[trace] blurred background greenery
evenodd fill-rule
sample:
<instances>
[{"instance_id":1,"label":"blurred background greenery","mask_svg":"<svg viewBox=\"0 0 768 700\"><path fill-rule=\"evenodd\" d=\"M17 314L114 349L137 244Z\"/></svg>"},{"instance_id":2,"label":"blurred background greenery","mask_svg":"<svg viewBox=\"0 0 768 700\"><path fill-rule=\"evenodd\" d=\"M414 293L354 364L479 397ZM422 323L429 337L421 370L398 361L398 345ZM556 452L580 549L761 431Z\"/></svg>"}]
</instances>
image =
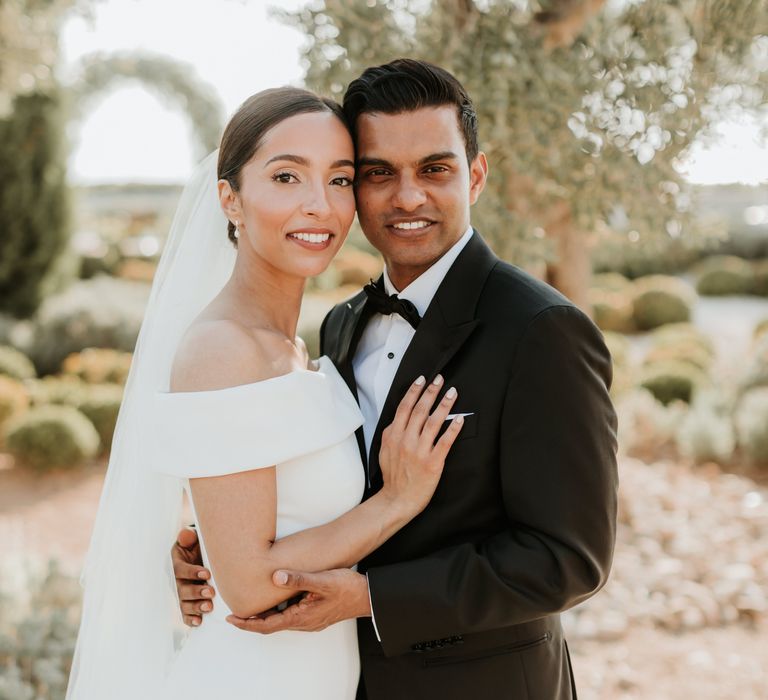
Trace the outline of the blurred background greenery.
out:
<instances>
[{"instance_id":1,"label":"blurred background greenery","mask_svg":"<svg viewBox=\"0 0 768 700\"><path fill-rule=\"evenodd\" d=\"M82 150L95 140L86 126L93 112L127 86L140 86L182 116L186 150L177 173L216 146L228 112L249 93L289 80L337 97L363 68L404 54L444 65L465 83L479 111L481 144L492 164L488 188L473 212L473 222L500 255L556 286L591 314L605 333L615 361L614 398L619 411L622 482L621 526L614 577L604 592L568 617L584 697L765 697L767 658L739 657L722 677L706 680L707 656L696 655L701 637L676 650L697 673L667 670L670 691L647 685L615 650L649 646L642 634L720 631L707 647L750 647L749 636L765 630L768 595L768 102L768 0L390 0L290 2L268 12L267 3L244 0L197 4L186 19L178 2L155 2L153 21L131 0L0 0L0 541L0 563L12 562L19 575L0 575L0 699L62 698L80 598L70 576L80 565L146 299L183 179L168 172L157 153L174 134L142 123L142 102L130 103L91 158L98 168L82 176ZM330 270L310 282L299 330L316 353L318 325L327 309L379 273L382 264L357 227ZM102 12L113 6L127 40L73 51L73 37L105 32ZM709 171L696 170L696 155L717 154L718 139L746 125L753 129L753 144L709 158ZM148 167L144 176L122 170L110 154L125 140ZM191 53L164 51L140 35L187 36ZM51 534L52 510L72 539L64 543ZM270 53L257 59L242 53L250 43ZM46 570L38 564L50 553L62 562Z\"/></svg>"}]
</instances>

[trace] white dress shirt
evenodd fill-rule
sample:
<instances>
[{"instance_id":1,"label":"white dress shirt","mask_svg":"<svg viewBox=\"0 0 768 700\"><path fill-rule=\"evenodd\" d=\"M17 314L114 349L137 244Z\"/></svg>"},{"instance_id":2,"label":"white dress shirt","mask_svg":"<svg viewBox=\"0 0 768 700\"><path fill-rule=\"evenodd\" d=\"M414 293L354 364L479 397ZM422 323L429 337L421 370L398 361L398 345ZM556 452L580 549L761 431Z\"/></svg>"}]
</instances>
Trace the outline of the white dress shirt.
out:
<instances>
[{"instance_id":1,"label":"white dress shirt","mask_svg":"<svg viewBox=\"0 0 768 700\"><path fill-rule=\"evenodd\" d=\"M387 315L376 314L371 319L364 330L354 355L352 363L357 386L360 409L364 417L364 433L366 453L370 453L370 448L383 406L400 363L415 333L415 329L398 314ZM397 294L413 303L422 317L425 313L445 276L473 234L471 226L458 241L426 271L400 292L393 285L385 268L383 275L384 287L387 294ZM377 639L381 641L376 624L371 600L372 620Z\"/></svg>"}]
</instances>

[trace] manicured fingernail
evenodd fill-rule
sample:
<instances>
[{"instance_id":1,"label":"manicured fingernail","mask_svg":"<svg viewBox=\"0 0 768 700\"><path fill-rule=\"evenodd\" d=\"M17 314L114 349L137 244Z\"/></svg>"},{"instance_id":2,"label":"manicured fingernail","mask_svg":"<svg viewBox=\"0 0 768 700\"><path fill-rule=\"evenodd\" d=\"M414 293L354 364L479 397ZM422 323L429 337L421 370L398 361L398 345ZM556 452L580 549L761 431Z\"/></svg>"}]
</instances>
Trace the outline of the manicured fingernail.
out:
<instances>
[{"instance_id":1,"label":"manicured fingernail","mask_svg":"<svg viewBox=\"0 0 768 700\"><path fill-rule=\"evenodd\" d=\"M201 621L197 618L193 618L191 622L193 626L199 626L200 622Z\"/></svg>"},{"instance_id":2,"label":"manicured fingernail","mask_svg":"<svg viewBox=\"0 0 768 700\"><path fill-rule=\"evenodd\" d=\"M205 589L201 589L201 595L204 597L212 597L212 591L207 588L203 588Z\"/></svg>"},{"instance_id":3,"label":"manicured fingernail","mask_svg":"<svg viewBox=\"0 0 768 700\"><path fill-rule=\"evenodd\" d=\"M446 392L445 397L449 399L452 399L456 397L457 393L456 388L452 387Z\"/></svg>"},{"instance_id":4,"label":"manicured fingernail","mask_svg":"<svg viewBox=\"0 0 768 700\"><path fill-rule=\"evenodd\" d=\"M422 386L424 384L426 380L424 376L422 375L417 378L414 383L418 386Z\"/></svg>"},{"instance_id":5,"label":"manicured fingernail","mask_svg":"<svg viewBox=\"0 0 768 700\"><path fill-rule=\"evenodd\" d=\"M275 580L278 585L282 585L286 584L288 580L288 576L286 572L281 571L276 573Z\"/></svg>"},{"instance_id":6,"label":"manicured fingernail","mask_svg":"<svg viewBox=\"0 0 768 700\"><path fill-rule=\"evenodd\" d=\"M460 415L457 415L454 419L454 421L457 423L455 424L462 425L464 422L464 416Z\"/></svg>"},{"instance_id":7,"label":"manicured fingernail","mask_svg":"<svg viewBox=\"0 0 768 700\"><path fill-rule=\"evenodd\" d=\"M443 379L442 375L438 374L433 380L433 384L437 386L441 385L443 383Z\"/></svg>"},{"instance_id":8,"label":"manicured fingernail","mask_svg":"<svg viewBox=\"0 0 768 700\"><path fill-rule=\"evenodd\" d=\"M212 607L211 603L206 602L202 604L201 605L201 610L206 612L211 611Z\"/></svg>"},{"instance_id":9,"label":"manicured fingernail","mask_svg":"<svg viewBox=\"0 0 768 700\"><path fill-rule=\"evenodd\" d=\"M208 577L208 573L205 571L199 571L197 575L198 575L198 578L205 579L209 578Z\"/></svg>"}]
</instances>

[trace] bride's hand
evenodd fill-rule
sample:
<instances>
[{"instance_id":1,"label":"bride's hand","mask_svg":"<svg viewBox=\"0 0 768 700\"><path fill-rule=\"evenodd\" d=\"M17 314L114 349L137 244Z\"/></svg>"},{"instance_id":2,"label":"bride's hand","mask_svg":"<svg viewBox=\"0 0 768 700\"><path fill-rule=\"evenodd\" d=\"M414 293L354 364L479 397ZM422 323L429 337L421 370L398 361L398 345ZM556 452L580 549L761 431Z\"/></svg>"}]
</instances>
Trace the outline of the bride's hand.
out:
<instances>
[{"instance_id":1,"label":"bride's hand","mask_svg":"<svg viewBox=\"0 0 768 700\"><path fill-rule=\"evenodd\" d=\"M424 388L425 379L421 376L413 383L400 403L393 421L383 432L379 458L384 481L382 493L392 499L397 506L405 508L412 518L426 507L436 488L442 473L446 456L463 424L462 416L454 418L439 440L435 441L458 396L455 388L449 388L437 406L432 410L444 380L439 374L431 384Z\"/></svg>"}]
</instances>

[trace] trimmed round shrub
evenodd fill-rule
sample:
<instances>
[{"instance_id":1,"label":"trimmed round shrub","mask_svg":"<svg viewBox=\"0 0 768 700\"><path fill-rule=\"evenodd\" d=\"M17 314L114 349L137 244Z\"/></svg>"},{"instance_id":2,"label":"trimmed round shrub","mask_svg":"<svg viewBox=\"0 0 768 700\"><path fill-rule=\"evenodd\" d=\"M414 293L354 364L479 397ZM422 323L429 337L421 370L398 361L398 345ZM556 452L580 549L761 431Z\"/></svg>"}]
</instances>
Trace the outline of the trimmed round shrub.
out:
<instances>
[{"instance_id":1,"label":"trimmed round shrub","mask_svg":"<svg viewBox=\"0 0 768 700\"><path fill-rule=\"evenodd\" d=\"M88 348L80 352L69 355L62 364L62 374L78 377L88 383L95 384L108 383L125 384L131 364L132 354L111 349L101 348Z\"/></svg>"},{"instance_id":2,"label":"trimmed round shrub","mask_svg":"<svg viewBox=\"0 0 768 700\"><path fill-rule=\"evenodd\" d=\"M99 433L102 453L107 453L110 449L122 399L123 391L120 385L105 385L89 387L84 397L76 406L91 422Z\"/></svg>"},{"instance_id":3,"label":"trimmed round shrub","mask_svg":"<svg viewBox=\"0 0 768 700\"><path fill-rule=\"evenodd\" d=\"M26 357L23 353L10 346L0 345L0 375L5 375L17 379L22 380L34 378L36 374L34 366L30 359Z\"/></svg>"},{"instance_id":4,"label":"trimmed round shrub","mask_svg":"<svg viewBox=\"0 0 768 700\"><path fill-rule=\"evenodd\" d=\"M764 336L768 334L768 318L766 318L757 323L754 329L753 334L754 339L757 341Z\"/></svg>"},{"instance_id":5,"label":"trimmed round shrub","mask_svg":"<svg viewBox=\"0 0 768 700\"><path fill-rule=\"evenodd\" d=\"M768 387L760 387L747 392L742 398L736 411L735 420L739 444L750 459L754 462L762 464L768 464Z\"/></svg>"},{"instance_id":6,"label":"trimmed round shrub","mask_svg":"<svg viewBox=\"0 0 768 700\"><path fill-rule=\"evenodd\" d=\"M54 468L71 468L77 466L86 460L97 456L99 445L99 435L91 422L78 410L69 406L44 406L31 409L8 426L6 437L6 447L19 463L41 471Z\"/></svg>"},{"instance_id":7,"label":"trimmed round shrub","mask_svg":"<svg viewBox=\"0 0 768 700\"><path fill-rule=\"evenodd\" d=\"M645 357L644 364L649 365L671 361L688 363L702 372L709 372L713 361L712 354L703 346L696 341L688 340L682 340L677 342L667 342L651 347Z\"/></svg>"},{"instance_id":8,"label":"trimmed round shrub","mask_svg":"<svg viewBox=\"0 0 768 700\"><path fill-rule=\"evenodd\" d=\"M714 345L708 336L700 331L695 325L685 322L668 324L653 330L650 335L653 345L657 346L687 342L694 343L705 349L712 356L714 356Z\"/></svg>"},{"instance_id":9,"label":"trimmed round shrub","mask_svg":"<svg viewBox=\"0 0 768 700\"><path fill-rule=\"evenodd\" d=\"M736 443L734 428L728 407L717 392L704 391L697 394L677 431L676 440L681 454L691 457L698 463L713 461L722 464L729 462L733 455Z\"/></svg>"},{"instance_id":10,"label":"trimmed round shrub","mask_svg":"<svg viewBox=\"0 0 768 700\"><path fill-rule=\"evenodd\" d=\"M33 406L56 405L76 406L84 400L89 386L78 377L70 376L47 376L43 378L28 382L27 385Z\"/></svg>"},{"instance_id":11,"label":"trimmed round shrub","mask_svg":"<svg viewBox=\"0 0 768 700\"><path fill-rule=\"evenodd\" d=\"M768 260L761 260L753 263L753 275L751 292L756 295L768 297Z\"/></svg>"},{"instance_id":12,"label":"trimmed round shrub","mask_svg":"<svg viewBox=\"0 0 768 700\"><path fill-rule=\"evenodd\" d=\"M91 347L115 349L128 352L133 350L140 327L149 293L149 285L100 276L93 279L79 282L73 285L63 294L46 300L37 315L33 341L28 349L29 355L40 374L53 374L58 372L64 359L71 354Z\"/></svg>"},{"instance_id":13,"label":"trimmed round shrub","mask_svg":"<svg viewBox=\"0 0 768 700\"><path fill-rule=\"evenodd\" d=\"M641 373L639 385L651 392L656 399L665 405L673 401L679 400L689 404L697 388L706 384L707 378L705 374L689 363L677 361L667 361L645 366Z\"/></svg>"},{"instance_id":14,"label":"trimmed round shrub","mask_svg":"<svg viewBox=\"0 0 768 700\"><path fill-rule=\"evenodd\" d=\"M693 306L696 300L696 295L693 289L686 283L674 277L662 276L648 276L635 281L635 289L636 293L633 302L633 319L637 328L641 330L650 330L666 324L690 321Z\"/></svg>"},{"instance_id":15,"label":"trimmed round shrub","mask_svg":"<svg viewBox=\"0 0 768 700\"><path fill-rule=\"evenodd\" d=\"M614 332L608 331L603 333L604 340L611 355L614 366L628 364L629 360L630 344L628 340L624 335Z\"/></svg>"},{"instance_id":16,"label":"trimmed round shrub","mask_svg":"<svg viewBox=\"0 0 768 700\"><path fill-rule=\"evenodd\" d=\"M768 333L764 333L757 340L755 344L753 354L749 360L745 371L740 382L740 391L745 392L756 387L768 386Z\"/></svg>"},{"instance_id":17,"label":"trimmed round shrub","mask_svg":"<svg viewBox=\"0 0 768 700\"><path fill-rule=\"evenodd\" d=\"M28 408L30 401L29 393L25 387L20 381L6 376L0 375L0 441L2 441L2 435L4 427L9 420L22 413Z\"/></svg>"},{"instance_id":18,"label":"trimmed round shrub","mask_svg":"<svg viewBox=\"0 0 768 700\"><path fill-rule=\"evenodd\" d=\"M618 292L627 291L632 287L632 283L628 278L621 274L616 272L606 272L593 275L591 286L601 290Z\"/></svg>"},{"instance_id":19,"label":"trimmed round shrub","mask_svg":"<svg viewBox=\"0 0 768 700\"><path fill-rule=\"evenodd\" d=\"M634 331L633 317L634 309L632 296L625 291L614 291L598 288L589 289L588 299L592 307L592 312L595 323L602 331L629 332Z\"/></svg>"},{"instance_id":20,"label":"trimmed round shrub","mask_svg":"<svg viewBox=\"0 0 768 700\"><path fill-rule=\"evenodd\" d=\"M694 268L697 277L696 288L699 294L711 296L742 295L751 293L753 285L753 269L750 263L736 256L712 256Z\"/></svg>"}]
</instances>

